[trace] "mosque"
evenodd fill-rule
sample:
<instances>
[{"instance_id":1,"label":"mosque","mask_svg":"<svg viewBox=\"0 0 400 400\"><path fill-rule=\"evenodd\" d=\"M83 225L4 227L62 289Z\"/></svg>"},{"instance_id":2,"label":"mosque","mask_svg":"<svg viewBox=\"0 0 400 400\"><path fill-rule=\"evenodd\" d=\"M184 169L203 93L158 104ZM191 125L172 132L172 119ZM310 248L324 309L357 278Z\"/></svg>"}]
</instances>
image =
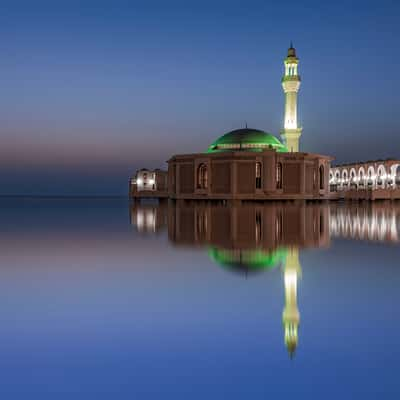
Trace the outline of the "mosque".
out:
<instances>
[{"instance_id":1,"label":"mosque","mask_svg":"<svg viewBox=\"0 0 400 400\"><path fill-rule=\"evenodd\" d=\"M282 199L320 199L327 198L329 194L329 171L332 158L327 156L299 151L299 140L303 129L297 125L297 96L301 81L298 71L298 60L295 48L291 46L284 61L285 72L281 82L285 96L285 117L284 128L281 132L283 142L271 134L259 129L243 128L226 133L214 141L206 151L199 153L174 155L168 161L168 172L143 170L138 171L130 180L130 197L167 197L173 199L247 200Z\"/></svg>"},{"instance_id":2,"label":"mosque","mask_svg":"<svg viewBox=\"0 0 400 400\"><path fill-rule=\"evenodd\" d=\"M300 199L304 200L365 199L369 200L382 199L400 199L400 161L391 159L331 167L332 157L324 155L300 151L300 139L303 129L298 125L297 110L297 99L301 81L298 71L299 60L295 49L291 43L284 61L284 74L282 78L282 86L285 97L284 122L280 140L275 136L262 130L247 128L237 129L220 136L203 152L192 154L181 154L172 156L168 161L168 171L141 169L129 180L129 193L132 198L152 197L179 200L281 200Z\"/></svg>"}]
</instances>

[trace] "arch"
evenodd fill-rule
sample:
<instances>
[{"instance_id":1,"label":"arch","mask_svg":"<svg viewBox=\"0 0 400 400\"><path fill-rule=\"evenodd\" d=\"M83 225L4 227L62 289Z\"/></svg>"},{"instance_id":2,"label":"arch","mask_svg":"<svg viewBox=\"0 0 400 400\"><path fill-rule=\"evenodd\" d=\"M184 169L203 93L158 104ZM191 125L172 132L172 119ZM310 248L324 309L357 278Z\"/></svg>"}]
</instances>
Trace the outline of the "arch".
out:
<instances>
[{"instance_id":1,"label":"arch","mask_svg":"<svg viewBox=\"0 0 400 400\"><path fill-rule=\"evenodd\" d=\"M324 189L324 166L322 165L320 165L319 170L319 189L322 190Z\"/></svg>"},{"instance_id":2,"label":"arch","mask_svg":"<svg viewBox=\"0 0 400 400\"><path fill-rule=\"evenodd\" d=\"M329 179L330 191L332 192L336 192L337 190L337 186L339 182L340 172L336 169L330 169L329 174Z\"/></svg>"},{"instance_id":3,"label":"arch","mask_svg":"<svg viewBox=\"0 0 400 400\"><path fill-rule=\"evenodd\" d=\"M356 172L355 168L351 168L350 171L350 186L353 187L357 188L358 177Z\"/></svg>"},{"instance_id":4,"label":"arch","mask_svg":"<svg viewBox=\"0 0 400 400\"><path fill-rule=\"evenodd\" d=\"M373 178L375 174L375 170L373 166L369 166L367 170L367 174L368 178L372 177Z\"/></svg>"},{"instance_id":5,"label":"arch","mask_svg":"<svg viewBox=\"0 0 400 400\"><path fill-rule=\"evenodd\" d=\"M392 183L396 185L396 186L400 186L400 164L395 164L391 166L391 177Z\"/></svg>"},{"instance_id":6,"label":"arch","mask_svg":"<svg viewBox=\"0 0 400 400\"><path fill-rule=\"evenodd\" d=\"M377 169L377 185L380 187L384 187L386 182L387 177L386 170L383 164L380 164Z\"/></svg>"},{"instance_id":7,"label":"arch","mask_svg":"<svg viewBox=\"0 0 400 400\"><path fill-rule=\"evenodd\" d=\"M365 179L366 175L365 170L363 166L361 166L358 171L358 185L363 187L365 183Z\"/></svg>"},{"instance_id":8,"label":"arch","mask_svg":"<svg viewBox=\"0 0 400 400\"><path fill-rule=\"evenodd\" d=\"M341 180L342 187L345 187L345 189L348 185L348 173L347 169L343 169L342 172L342 182Z\"/></svg>"},{"instance_id":9,"label":"arch","mask_svg":"<svg viewBox=\"0 0 400 400\"><path fill-rule=\"evenodd\" d=\"M369 187L373 187L375 184L376 177L375 170L373 166L369 166L367 170L367 186Z\"/></svg>"},{"instance_id":10,"label":"arch","mask_svg":"<svg viewBox=\"0 0 400 400\"><path fill-rule=\"evenodd\" d=\"M382 176L386 177L386 169L384 165L382 164L380 164L377 169L377 172L378 176Z\"/></svg>"},{"instance_id":11,"label":"arch","mask_svg":"<svg viewBox=\"0 0 400 400\"><path fill-rule=\"evenodd\" d=\"M203 163L198 166L197 175L197 188L202 189L207 189L208 187L208 169L206 164Z\"/></svg>"}]
</instances>

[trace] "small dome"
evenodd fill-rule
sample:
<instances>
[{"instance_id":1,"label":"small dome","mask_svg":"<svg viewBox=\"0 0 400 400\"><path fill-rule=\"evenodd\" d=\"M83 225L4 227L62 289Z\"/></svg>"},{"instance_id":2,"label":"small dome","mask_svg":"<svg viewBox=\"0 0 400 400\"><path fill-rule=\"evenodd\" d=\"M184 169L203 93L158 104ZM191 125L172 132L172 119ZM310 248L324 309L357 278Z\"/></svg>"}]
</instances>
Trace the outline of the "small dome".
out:
<instances>
[{"instance_id":1,"label":"small dome","mask_svg":"<svg viewBox=\"0 0 400 400\"><path fill-rule=\"evenodd\" d=\"M287 148L273 135L260 130L245 128L244 129L240 129L229 132L219 138L209 146L207 153L230 151L255 151L259 152L269 148L281 152L288 152Z\"/></svg>"}]
</instances>

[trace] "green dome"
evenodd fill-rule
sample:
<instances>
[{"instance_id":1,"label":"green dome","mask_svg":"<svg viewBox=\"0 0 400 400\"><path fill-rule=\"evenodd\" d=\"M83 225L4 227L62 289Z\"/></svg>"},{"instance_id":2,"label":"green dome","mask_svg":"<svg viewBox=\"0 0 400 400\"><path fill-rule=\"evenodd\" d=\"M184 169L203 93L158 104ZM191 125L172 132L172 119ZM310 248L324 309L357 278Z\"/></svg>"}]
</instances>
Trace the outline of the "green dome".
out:
<instances>
[{"instance_id":1,"label":"green dome","mask_svg":"<svg viewBox=\"0 0 400 400\"><path fill-rule=\"evenodd\" d=\"M268 149L273 149L279 152L288 152L288 148L283 144L273 135L260 130L245 128L232 131L222 136L210 145L207 152L210 153L228 151L254 151L259 152Z\"/></svg>"},{"instance_id":2,"label":"green dome","mask_svg":"<svg viewBox=\"0 0 400 400\"><path fill-rule=\"evenodd\" d=\"M208 255L213 261L222 266L229 269L239 271L254 272L273 269L283 262L286 256L286 250L282 249L278 249L272 252L267 252L260 250L229 250L213 247L208 249Z\"/></svg>"}]
</instances>

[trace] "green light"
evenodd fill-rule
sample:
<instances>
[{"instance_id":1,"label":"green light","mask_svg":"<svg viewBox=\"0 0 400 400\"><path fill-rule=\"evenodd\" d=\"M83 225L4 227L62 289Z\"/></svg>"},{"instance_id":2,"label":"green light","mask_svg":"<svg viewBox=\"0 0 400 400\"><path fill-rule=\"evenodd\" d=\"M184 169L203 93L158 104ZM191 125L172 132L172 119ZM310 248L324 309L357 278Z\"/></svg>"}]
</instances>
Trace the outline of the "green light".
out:
<instances>
[{"instance_id":1,"label":"green light","mask_svg":"<svg viewBox=\"0 0 400 400\"><path fill-rule=\"evenodd\" d=\"M274 251L268 252L261 250L235 250L223 249L215 247L211 247L208 251L209 257L215 262L225 268L240 269L244 269L256 272L257 271L274 269L284 261L287 253L286 249L278 249Z\"/></svg>"},{"instance_id":2,"label":"green light","mask_svg":"<svg viewBox=\"0 0 400 400\"><path fill-rule=\"evenodd\" d=\"M288 152L287 147L283 144L273 135L260 130L244 128L232 131L220 137L209 146L207 153L211 153L231 151L244 151L259 152L270 149L279 152Z\"/></svg>"}]
</instances>

